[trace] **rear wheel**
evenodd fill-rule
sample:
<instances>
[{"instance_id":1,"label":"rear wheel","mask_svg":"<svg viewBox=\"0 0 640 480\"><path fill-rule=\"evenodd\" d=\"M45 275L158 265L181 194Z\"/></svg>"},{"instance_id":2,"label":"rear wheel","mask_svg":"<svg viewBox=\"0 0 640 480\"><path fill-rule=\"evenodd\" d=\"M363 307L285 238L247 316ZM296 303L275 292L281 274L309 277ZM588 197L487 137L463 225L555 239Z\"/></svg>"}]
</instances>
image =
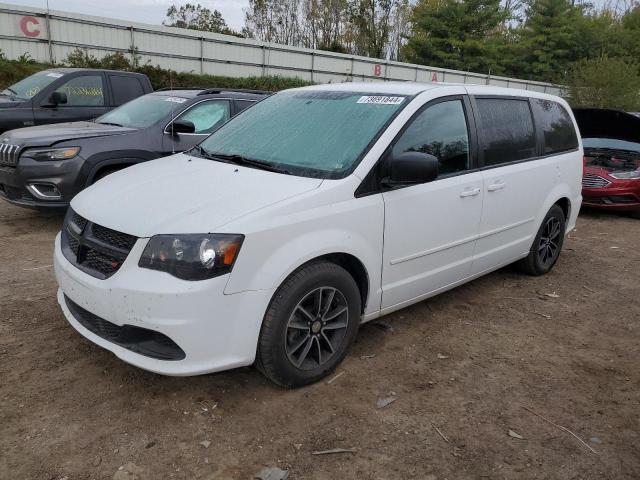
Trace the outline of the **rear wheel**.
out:
<instances>
[{"instance_id":1,"label":"rear wheel","mask_svg":"<svg viewBox=\"0 0 640 480\"><path fill-rule=\"evenodd\" d=\"M553 267L557 261L561 251L564 239L566 221L563 210L557 205L553 205L545 217L534 240L528 256L517 263L521 270L531 275L542 275L548 273Z\"/></svg>"},{"instance_id":2,"label":"rear wheel","mask_svg":"<svg viewBox=\"0 0 640 480\"><path fill-rule=\"evenodd\" d=\"M319 380L329 374L344 358L357 333L360 321L361 303L359 290L355 281L345 269L333 263L321 262L306 266L291 275L276 292L265 316L258 344L256 365L269 379L282 386L289 387L299 387Z\"/></svg>"}]
</instances>

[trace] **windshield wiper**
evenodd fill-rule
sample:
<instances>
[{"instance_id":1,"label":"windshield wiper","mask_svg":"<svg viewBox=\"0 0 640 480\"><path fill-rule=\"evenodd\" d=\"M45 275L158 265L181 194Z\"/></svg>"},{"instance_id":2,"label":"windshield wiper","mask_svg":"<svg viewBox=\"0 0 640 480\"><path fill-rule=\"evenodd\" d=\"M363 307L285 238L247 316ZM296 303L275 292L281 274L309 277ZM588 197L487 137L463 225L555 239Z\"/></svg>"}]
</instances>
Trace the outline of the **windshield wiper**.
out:
<instances>
[{"instance_id":1,"label":"windshield wiper","mask_svg":"<svg viewBox=\"0 0 640 480\"><path fill-rule=\"evenodd\" d=\"M290 172L271 163L260 160L248 158L237 154L226 154L213 152L209 152L200 146L198 146L197 149L198 153L206 158L216 160L220 160L227 163L231 163L239 165L251 167L283 174L291 174Z\"/></svg>"},{"instance_id":2,"label":"windshield wiper","mask_svg":"<svg viewBox=\"0 0 640 480\"><path fill-rule=\"evenodd\" d=\"M96 123L104 125L108 125L112 126L123 127L123 125L117 123L109 122L94 122Z\"/></svg>"},{"instance_id":3,"label":"windshield wiper","mask_svg":"<svg viewBox=\"0 0 640 480\"><path fill-rule=\"evenodd\" d=\"M4 95L5 96L10 96L3 92L7 91L11 93L14 97L18 97L17 92L12 89L8 87L6 87L0 94Z\"/></svg>"}]
</instances>

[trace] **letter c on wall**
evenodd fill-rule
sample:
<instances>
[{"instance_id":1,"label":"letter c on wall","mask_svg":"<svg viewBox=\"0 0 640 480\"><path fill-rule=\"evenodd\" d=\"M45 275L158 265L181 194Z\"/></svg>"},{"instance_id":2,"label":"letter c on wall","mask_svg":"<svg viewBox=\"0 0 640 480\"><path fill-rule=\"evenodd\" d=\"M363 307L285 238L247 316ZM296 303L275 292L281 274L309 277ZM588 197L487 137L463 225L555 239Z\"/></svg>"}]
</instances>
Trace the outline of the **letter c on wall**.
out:
<instances>
[{"instance_id":1,"label":"letter c on wall","mask_svg":"<svg viewBox=\"0 0 640 480\"><path fill-rule=\"evenodd\" d=\"M40 36L41 30L36 27L41 23L36 17L30 16L23 16L20 21L20 28L22 32L26 37L33 38Z\"/></svg>"}]
</instances>

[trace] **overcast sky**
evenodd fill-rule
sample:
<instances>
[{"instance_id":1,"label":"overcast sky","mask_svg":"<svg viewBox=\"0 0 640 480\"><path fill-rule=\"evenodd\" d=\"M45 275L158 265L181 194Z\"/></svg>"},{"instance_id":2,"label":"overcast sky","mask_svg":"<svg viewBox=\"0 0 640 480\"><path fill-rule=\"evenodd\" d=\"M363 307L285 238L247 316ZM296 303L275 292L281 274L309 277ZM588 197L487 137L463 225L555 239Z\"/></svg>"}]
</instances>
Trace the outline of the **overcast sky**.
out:
<instances>
[{"instance_id":1,"label":"overcast sky","mask_svg":"<svg viewBox=\"0 0 640 480\"><path fill-rule=\"evenodd\" d=\"M105 0L101 1L91 0L49 0L49 9L54 10L59 10L99 16L116 18L144 23L159 24L165 19L165 14L170 5L175 4L179 5L187 3L187 1L174 0ZM248 4L248 0L191 0L191 3L199 3L206 8L219 10L229 26L235 29L240 29L244 24L244 10ZM1 0L4 2L12 4L46 8L46 0Z\"/></svg>"}]
</instances>

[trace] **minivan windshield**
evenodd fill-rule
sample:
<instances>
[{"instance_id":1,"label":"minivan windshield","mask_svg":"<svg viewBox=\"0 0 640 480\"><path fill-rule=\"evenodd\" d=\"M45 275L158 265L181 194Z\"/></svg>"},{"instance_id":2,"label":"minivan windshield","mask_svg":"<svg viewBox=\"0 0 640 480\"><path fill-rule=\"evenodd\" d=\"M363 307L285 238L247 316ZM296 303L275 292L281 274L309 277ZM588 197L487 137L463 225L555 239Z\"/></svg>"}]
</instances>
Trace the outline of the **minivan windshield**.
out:
<instances>
[{"instance_id":1,"label":"minivan windshield","mask_svg":"<svg viewBox=\"0 0 640 480\"><path fill-rule=\"evenodd\" d=\"M49 70L36 73L8 87L0 92L3 95L15 97L24 100L30 99L51 83L65 75L64 73Z\"/></svg>"},{"instance_id":2,"label":"minivan windshield","mask_svg":"<svg viewBox=\"0 0 640 480\"><path fill-rule=\"evenodd\" d=\"M172 112L176 114L182 110L182 105L187 99L175 96L153 94L149 94L144 96L136 98L96 119L97 123L114 125L132 128L146 128L165 118L168 120Z\"/></svg>"},{"instance_id":3,"label":"minivan windshield","mask_svg":"<svg viewBox=\"0 0 640 480\"><path fill-rule=\"evenodd\" d=\"M228 122L212 134L191 153L214 158L241 159L245 164L258 162L295 175L325 178L339 178L352 169L370 144L390 121L408 102L404 95L379 95L355 92L311 90L283 91L263 100Z\"/></svg>"}]
</instances>

